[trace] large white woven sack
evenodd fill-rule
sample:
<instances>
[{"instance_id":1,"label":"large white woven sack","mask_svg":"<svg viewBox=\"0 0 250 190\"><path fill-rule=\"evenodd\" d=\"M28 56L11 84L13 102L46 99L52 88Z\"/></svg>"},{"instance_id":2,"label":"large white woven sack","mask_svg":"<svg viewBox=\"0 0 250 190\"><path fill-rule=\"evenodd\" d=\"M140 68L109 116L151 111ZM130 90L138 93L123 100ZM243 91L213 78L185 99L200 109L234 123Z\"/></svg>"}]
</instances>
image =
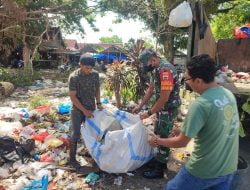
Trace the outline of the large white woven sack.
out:
<instances>
[{"instance_id":1,"label":"large white woven sack","mask_svg":"<svg viewBox=\"0 0 250 190\"><path fill-rule=\"evenodd\" d=\"M142 123L139 117L130 113L118 110L104 110L100 111L94 111L94 118L88 119L86 121L84 127L82 127L82 135L86 146L89 152L96 162L100 168L100 169L109 173L125 173L129 171L132 171L140 167L147 162L153 157L153 150L148 143L148 137L147 132L145 127Z\"/></svg>"}]
</instances>

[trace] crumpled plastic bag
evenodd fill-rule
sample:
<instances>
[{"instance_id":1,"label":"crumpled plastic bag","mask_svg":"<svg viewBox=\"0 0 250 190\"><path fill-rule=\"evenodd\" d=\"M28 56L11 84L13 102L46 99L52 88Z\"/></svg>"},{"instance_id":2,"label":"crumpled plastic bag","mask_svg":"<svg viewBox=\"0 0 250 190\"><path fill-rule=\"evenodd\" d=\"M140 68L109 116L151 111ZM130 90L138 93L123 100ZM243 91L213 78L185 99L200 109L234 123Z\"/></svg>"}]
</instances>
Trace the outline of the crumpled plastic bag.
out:
<instances>
[{"instance_id":1,"label":"crumpled plastic bag","mask_svg":"<svg viewBox=\"0 0 250 190\"><path fill-rule=\"evenodd\" d=\"M22 124L19 122L10 122L0 121L0 136L7 136L11 137L13 136L15 131L17 130L17 131L21 129L22 128Z\"/></svg>"},{"instance_id":2,"label":"crumpled plastic bag","mask_svg":"<svg viewBox=\"0 0 250 190\"><path fill-rule=\"evenodd\" d=\"M56 148L62 145L63 145L63 141L53 136L49 136L47 137L46 137L45 141L44 141L46 145L50 148Z\"/></svg>"},{"instance_id":3,"label":"crumpled plastic bag","mask_svg":"<svg viewBox=\"0 0 250 190\"><path fill-rule=\"evenodd\" d=\"M32 181L32 183L24 188L21 189L24 190L47 190L48 184L48 175L45 175L41 178L43 179L37 180Z\"/></svg>"},{"instance_id":4,"label":"crumpled plastic bag","mask_svg":"<svg viewBox=\"0 0 250 190\"><path fill-rule=\"evenodd\" d=\"M43 162L54 162L53 158L50 156L50 153L46 153L44 154L43 154L40 156L40 160L38 161Z\"/></svg>"},{"instance_id":5,"label":"crumpled plastic bag","mask_svg":"<svg viewBox=\"0 0 250 190\"><path fill-rule=\"evenodd\" d=\"M93 172L92 172L90 173L89 173L87 177L85 179L85 183L89 183L87 184L92 183L93 183L99 180L100 179L100 175Z\"/></svg>"},{"instance_id":6,"label":"crumpled plastic bag","mask_svg":"<svg viewBox=\"0 0 250 190\"><path fill-rule=\"evenodd\" d=\"M61 114L68 114L70 112L71 106L71 102L65 102L67 103L63 103L58 106L58 113Z\"/></svg>"},{"instance_id":7,"label":"crumpled plastic bag","mask_svg":"<svg viewBox=\"0 0 250 190\"><path fill-rule=\"evenodd\" d=\"M180 4L174 9L170 12L169 21L169 25L175 27L189 27L192 23L192 19L193 17L191 8L188 2L185 1Z\"/></svg>"},{"instance_id":8,"label":"crumpled plastic bag","mask_svg":"<svg viewBox=\"0 0 250 190\"><path fill-rule=\"evenodd\" d=\"M45 105L41 106L36 107L34 110L30 111L32 112L35 112L41 114L39 115L43 115L49 113L50 113L51 109L51 106Z\"/></svg>"},{"instance_id":9,"label":"crumpled plastic bag","mask_svg":"<svg viewBox=\"0 0 250 190\"><path fill-rule=\"evenodd\" d=\"M31 139L34 134L35 134L34 125L29 125L21 129L20 135L18 136L23 137L27 139Z\"/></svg>"},{"instance_id":10,"label":"crumpled plastic bag","mask_svg":"<svg viewBox=\"0 0 250 190\"><path fill-rule=\"evenodd\" d=\"M14 119L18 120L21 119L21 115L18 113L20 109L14 109L10 107L0 107L0 120L2 119L6 119L11 118L9 119Z\"/></svg>"},{"instance_id":11,"label":"crumpled plastic bag","mask_svg":"<svg viewBox=\"0 0 250 190\"><path fill-rule=\"evenodd\" d=\"M234 37L239 39L241 38L245 39L243 38L250 38L250 24L247 24L241 27L235 27L234 32Z\"/></svg>"},{"instance_id":12,"label":"crumpled plastic bag","mask_svg":"<svg viewBox=\"0 0 250 190\"><path fill-rule=\"evenodd\" d=\"M48 132L43 132L33 135L32 139L36 140L37 141L44 141L46 137L50 135Z\"/></svg>"}]
</instances>

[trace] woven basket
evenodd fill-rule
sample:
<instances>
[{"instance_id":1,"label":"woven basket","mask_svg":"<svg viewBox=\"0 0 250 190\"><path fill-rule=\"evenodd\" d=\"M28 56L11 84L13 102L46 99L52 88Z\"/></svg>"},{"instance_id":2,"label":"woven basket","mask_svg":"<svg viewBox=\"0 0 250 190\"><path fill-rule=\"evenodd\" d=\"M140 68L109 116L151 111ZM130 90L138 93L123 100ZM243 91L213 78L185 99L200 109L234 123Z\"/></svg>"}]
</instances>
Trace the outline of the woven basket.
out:
<instances>
[{"instance_id":1,"label":"woven basket","mask_svg":"<svg viewBox=\"0 0 250 190\"><path fill-rule=\"evenodd\" d=\"M0 96L6 96L4 97L9 96L14 92L14 85L12 83L8 82L0 82Z\"/></svg>"}]
</instances>

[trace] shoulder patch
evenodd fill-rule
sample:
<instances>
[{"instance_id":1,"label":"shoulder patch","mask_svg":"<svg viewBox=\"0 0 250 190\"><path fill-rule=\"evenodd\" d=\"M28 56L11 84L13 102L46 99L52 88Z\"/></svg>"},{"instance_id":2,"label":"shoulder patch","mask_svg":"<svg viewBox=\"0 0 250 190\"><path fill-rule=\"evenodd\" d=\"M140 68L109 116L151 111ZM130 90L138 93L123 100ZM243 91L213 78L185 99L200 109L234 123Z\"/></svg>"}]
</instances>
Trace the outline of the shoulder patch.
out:
<instances>
[{"instance_id":1,"label":"shoulder patch","mask_svg":"<svg viewBox=\"0 0 250 190\"><path fill-rule=\"evenodd\" d=\"M173 78L172 73L170 69L160 69L160 78L161 86L161 90L166 90L171 91L173 88Z\"/></svg>"}]
</instances>

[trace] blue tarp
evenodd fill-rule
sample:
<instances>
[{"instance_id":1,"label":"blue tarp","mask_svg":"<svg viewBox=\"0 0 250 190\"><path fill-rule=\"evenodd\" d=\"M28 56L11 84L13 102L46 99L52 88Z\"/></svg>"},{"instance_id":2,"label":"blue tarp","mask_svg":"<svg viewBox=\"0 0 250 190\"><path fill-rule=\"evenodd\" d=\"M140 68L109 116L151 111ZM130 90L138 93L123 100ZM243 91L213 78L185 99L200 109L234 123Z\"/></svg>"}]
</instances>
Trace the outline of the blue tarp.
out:
<instances>
[{"instance_id":1,"label":"blue tarp","mask_svg":"<svg viewBox=\"0 0 250 190\"><path fill-rule=\"evenodd\" d=\"M122 60L127 60L127 57L123 56L119 56L108 54L110 55L104 54L97 54L93 56L94 58L99 59L111 59L115 60L113 59Z\"/></svg>"}]
</instances>

